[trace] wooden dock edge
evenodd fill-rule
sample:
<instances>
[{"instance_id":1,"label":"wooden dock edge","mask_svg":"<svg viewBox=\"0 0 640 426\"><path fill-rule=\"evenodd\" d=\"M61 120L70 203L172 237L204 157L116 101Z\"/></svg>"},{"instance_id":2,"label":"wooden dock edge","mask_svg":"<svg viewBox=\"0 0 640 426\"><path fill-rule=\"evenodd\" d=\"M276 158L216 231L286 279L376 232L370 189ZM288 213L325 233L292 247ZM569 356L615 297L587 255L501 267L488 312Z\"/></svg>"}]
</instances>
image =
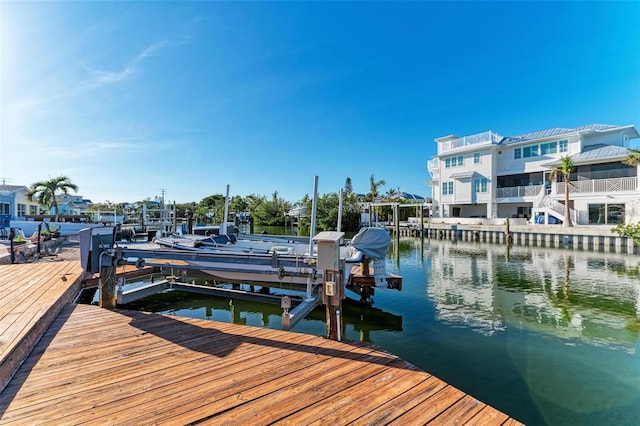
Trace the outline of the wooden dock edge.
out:
<instances>
[{"instance_id":1,"label":"wooden dock edge","mask_svg":"<svg viewBox=\"0 0 640 426\"><path fill-rule=\"evenodd\" d=\"M47 308L33 326L15 346L8 356L0 361L0 392L2 392L19 368L29 355L61 311L66 304L72 302L81 289L82 284L84 277L84 273L80 273L72 282L62 296Z\"/></svg>"}]
</instances>

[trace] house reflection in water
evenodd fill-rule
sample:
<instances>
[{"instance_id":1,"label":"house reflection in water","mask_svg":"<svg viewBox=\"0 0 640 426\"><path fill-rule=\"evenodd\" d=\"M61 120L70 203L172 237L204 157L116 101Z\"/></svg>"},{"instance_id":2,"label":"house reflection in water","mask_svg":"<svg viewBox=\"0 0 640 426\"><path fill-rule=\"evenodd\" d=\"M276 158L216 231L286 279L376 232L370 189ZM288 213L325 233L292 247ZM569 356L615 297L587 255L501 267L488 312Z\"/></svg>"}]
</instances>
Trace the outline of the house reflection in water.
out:
<instances>
[{"instance_id":1,"label":"house reflection in water","mask_svg":"<svg viewBox=\"0 0 640 426\"><path fill-rule=\"evenodd\" d=\"M638 257L604 253L522 247L511 247L508 251L505 246L457 243L449 241L431 241L427 255L431 257L431 273L428 294L434 305L438 320L450 326L468 327L480 333L489 335L509 327L517 327L566 339L578 339L585 343L601 346L614 346L635 353L640 335L640 284L639 261Z\"/></svg>"}]
</instances>

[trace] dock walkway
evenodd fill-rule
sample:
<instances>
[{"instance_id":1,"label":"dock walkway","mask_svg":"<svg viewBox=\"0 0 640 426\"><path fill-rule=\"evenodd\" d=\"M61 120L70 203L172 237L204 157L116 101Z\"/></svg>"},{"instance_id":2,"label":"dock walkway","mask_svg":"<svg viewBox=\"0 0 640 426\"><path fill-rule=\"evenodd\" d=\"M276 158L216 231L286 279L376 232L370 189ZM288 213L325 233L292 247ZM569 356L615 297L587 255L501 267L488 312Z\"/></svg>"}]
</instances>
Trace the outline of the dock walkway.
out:
<instances>
[{"instance_id":1,"label":"dock walkway","mask_svg":"<svg viewBox=\"0 0 640 426\"><path fill-rule=\"evenodd\" d=\"M70 303L68 299L80 283L81 271L77 261L54 262L0 266L0 323L2 334L0 349L3 378L13 366L12 377L0 394L0 424L21 424L335 424L424 424L432 421L438 424L518 424L515 420L391 354L369 344L338 342L310 335L217 322L121 310L108 310L93 306ZM32 341L33 351L22 348Z\"/></svg>"}]
</instances>

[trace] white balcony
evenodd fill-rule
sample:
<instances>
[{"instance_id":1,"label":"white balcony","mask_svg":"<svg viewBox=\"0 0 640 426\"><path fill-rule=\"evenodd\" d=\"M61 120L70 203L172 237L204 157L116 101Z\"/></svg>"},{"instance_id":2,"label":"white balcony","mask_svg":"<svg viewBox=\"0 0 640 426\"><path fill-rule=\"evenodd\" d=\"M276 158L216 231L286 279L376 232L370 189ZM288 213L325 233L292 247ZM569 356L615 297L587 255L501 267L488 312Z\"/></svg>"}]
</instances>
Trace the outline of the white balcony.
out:
<instances>
[{"instance_id":1,"label":"white balcony","mask_svg":"<svg viewBox=\"0 0 640 426\"><path fill-rule=\"evenodd\" d=\"M496 198L514 198L535 197L539 195L543 185L531 185L527 186L505 187L496 189Z\"/></svg>"},{"instance_id":2,"label":"white balcony","mask_svg":"<svg viewBox=\"0 0 640 426\"><path fill-rule=\"evenodd\" d=\"M438 150L439 154L473 145L499 143L503 137L498 134L490 131L480 133L438 143Z\"/></svg>"},{"instance_id":3,"label":"white balcony","mask_svg":"<svg viewBox=\"0 0 640 426\"><path fill-rule=\"evenodd\" d=\"M570 193L599 193L622 192L632 192L638 190L638 181L637 177L626 177L624 178L600 179L589 180L573 181L570 182L569 189ZM556 194L564 194L564 182L557 182L555 190Z\"/></svg>"},{"instance_id":4,"label":"white balcony","mask_svg":"<svg viewBox=\"0 0 640 426\"><path fill-rule=\"evenodd\" d=\"M430 172L439 170L440 164L440 160L437 158L431 158L433 159L427 161L427 170Z\"/></svg>"}]
</instances>

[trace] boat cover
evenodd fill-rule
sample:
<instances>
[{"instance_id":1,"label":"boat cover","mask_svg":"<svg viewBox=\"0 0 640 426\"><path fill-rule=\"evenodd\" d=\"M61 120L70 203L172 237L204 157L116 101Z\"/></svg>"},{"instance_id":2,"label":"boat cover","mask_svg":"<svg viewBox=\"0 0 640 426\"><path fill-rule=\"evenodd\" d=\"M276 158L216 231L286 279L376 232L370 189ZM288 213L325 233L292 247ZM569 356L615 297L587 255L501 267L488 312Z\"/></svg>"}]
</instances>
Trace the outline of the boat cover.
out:
<instances>
[{"instance_id":1,"label":"boat cover","mask_svg":"<svg viewBox=\"0 0 640 426\"><path fill-rule=\"evenodd\" d=\"M366 256L375 259L385 259L391 240L389 233L384 228L364 227L351 239L351 244Z\"/></svg>"}]
</instances>

